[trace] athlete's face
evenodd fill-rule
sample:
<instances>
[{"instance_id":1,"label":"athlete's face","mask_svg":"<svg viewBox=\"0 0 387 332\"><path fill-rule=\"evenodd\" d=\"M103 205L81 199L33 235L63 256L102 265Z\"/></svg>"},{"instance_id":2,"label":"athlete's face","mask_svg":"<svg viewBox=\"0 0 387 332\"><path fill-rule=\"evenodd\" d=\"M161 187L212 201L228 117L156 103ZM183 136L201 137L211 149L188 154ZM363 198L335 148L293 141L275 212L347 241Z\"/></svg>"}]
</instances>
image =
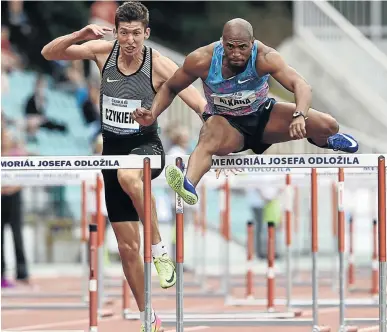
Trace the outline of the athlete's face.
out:
<instances>
[{"instance_id":1,"label":"athlete's face","mask_svg":"<svg viewBox=\"0 0 387 332\"><path fill-rule=\"evenodd\" d=\"M148 39L150 34L150 28L145 28L142 22L136 21L131 22L120 22L117 29L117 39L120 45L122 50L125 55L132 56L136 53L142 50L144 42L144 40Z\"/></svg>"},{"instance_id":2,"label":"athlete's face","mask_svg":"<svg viewBox=\"0 0 387 332\"><path fill-rule=\"evenodd\" d=\"M225 57L228 63L232 67L244 67L248 60L251 54L252 47L253 47L254 40L247 36L240 35L236 34L225 34L222 39L224 49Z\"/></svg>"}]
</instances>

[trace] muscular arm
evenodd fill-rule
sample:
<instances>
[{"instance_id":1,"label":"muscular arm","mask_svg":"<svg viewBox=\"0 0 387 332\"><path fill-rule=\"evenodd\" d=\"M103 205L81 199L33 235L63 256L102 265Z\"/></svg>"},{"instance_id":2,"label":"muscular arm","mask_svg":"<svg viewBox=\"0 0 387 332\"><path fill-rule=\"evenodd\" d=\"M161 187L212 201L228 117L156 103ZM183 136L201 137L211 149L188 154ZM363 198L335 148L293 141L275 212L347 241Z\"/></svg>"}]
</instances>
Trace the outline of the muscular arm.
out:
<instances>
[{"instance_id":1,"label":"muscular arm","mask_svg":"<svg viewBox=\"0 0 387 332\"><path fill-rule=\"evenodd\" d=\"M178 94L190 107L194 109L198 107L198 100L200 101L200 104L205 103L204 99L200 95L200 99L194 100L199 96L198 91L193 87L188 88L196 79L200 77L200 65L198 68L197 66L200 60L200 53L196 51L188 55L182 67L176 70L172 76L162 85L155 98L152 105L151 110L150 109L152 116L155 120L164 110L168 108L174 99Z\"/></svg>"},{"instance_id":2,"label":"muscular arm","mask_svg":"<svg viewBox=\"0 0 387 332\"><path fill-rule=\"evenodd\" d=\"M177 90L175 85L171 85L169 81L171 78L176 79L175 75L177 76L177 80L181 82L180 74L176 74L179 68L173 61L166 57L160 56L156 62L155 71L157 75L161 78L162 82L161 87L156 96L156 100L159 94L168 93L168 96L173 96L167 107L160 107L161 113L154 113L155 118L165 110L171 103L177 94L184 102L200 116L204 111L206 101L195 87L190 84L196 80L196 78L192 79L190 78L184 82L190 82L186 85L180 85ZM168 85L164 93L162 90L165 85ZM171 86L173 91L169 92ZM166 99L169 101L169 98Z\"/></svg>"},{"instance_id":3,"label":"muscular arm","mask_svg":"<svg viewBox=\"0 0 387 332\"><path fill-rule=\"evenodd\" d=\"M74 33L56 38L45 46L42 50L41 53L46 60L80 60L84 59L95 60L95 55L92 50L90 46L91 41L85 43L81 45L73 45L83 40L78 37L78 32L74 32Z\"/></svg>"},{"instance_id":4,"label":"muscular arm","mask_svg":"<svg viewBox=\"0 0 387 332\"><path fill-rule=\"evenodd\" d=\"M312 88L298 72L288 65L277 51L266 46L266 48L260 62L257 65L257 70L264 71L268 73L284 87L295 95L296 109L306 115L311 105L312 97Z\"/></svg>"},{"instance_id":5,"label":"muscular arm","mask_svg":"<svg viewBox=\"0 0 387 332\"><path fill-rule=\"evenodd\" d=\"M94 25L90 25L82 29L71 34L59 37L55 39L43 47L41 53L46 60L83 60L85 59L97 61L97 54L107 52L111 49L112 45L109 41L99 40L103 35L111 29ZM90 40L80 45L75 44L85 40Z\"/></svg>"}]
</instances>

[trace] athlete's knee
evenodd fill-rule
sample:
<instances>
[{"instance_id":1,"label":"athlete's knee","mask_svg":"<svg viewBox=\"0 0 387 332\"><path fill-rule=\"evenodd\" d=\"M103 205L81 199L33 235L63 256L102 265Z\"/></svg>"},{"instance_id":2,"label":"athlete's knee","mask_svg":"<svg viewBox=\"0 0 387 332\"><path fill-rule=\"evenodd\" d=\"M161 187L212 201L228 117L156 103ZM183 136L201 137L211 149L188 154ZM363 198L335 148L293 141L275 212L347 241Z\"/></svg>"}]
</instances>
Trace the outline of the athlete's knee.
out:
<instances>
[{"instance_id":1,"label":"athlete's knee","mask_svg":"<svg viewBox=\"0 0 387 332\"><path fill-rule=\"evenodd\" d=\"M116 237L119 253L123 263L135 261L139 257L140 253L140 247L141 239L140 235L139 222L129 222L116 222L112 223L112 227Z\"/></svg>"},{"instance_id":2,"label":"athlete's knee","mask_svg":"<svg viewBox=\"0 0 387 332\"><path fill-rule=\"evenodd\" d=\"M198 146L202 149L206 150L210 153L214 153L218 151L221 146L222 142L222 138L220 134L219 135L220 128L215 128L214 123L209 121L213 118L210 118L203 126L200 133L199 138Z\"/></svg>"},{"instance_id":3,"label":"athlete's knee","mask_svg":"<svg viewBox=\"0 0 387 332\"><path fill-rule=\"evenodd\" d=\"M127 239L127 238L124 240L118 241L118 248L120 256L123 262L132 262L137 260L140 254L140 241L136 239Z\"/></svg>"},{"instance_id":4,"label":"athlete's knee","mask_svg":"<svg viewBox=\"0 0 387 332\"><path fill-rule=\"evenodd\" d=\"M119 169L117 173L118 180L121 186L126 193L131 196L136 194L141 191L142 185L143 185L140 177L139 173L135 171L136 172L130 171L132 170Z\"/></svg>"},{"instance_id":5,"label":"athlete's knee","mask_svg":"<svg viewBox=\"0 0 387 332\"><path fill-rule=\"evenodd\" d=\"M335 118L330 115L326 114L324 117L324 122L323 120L321 124L322 126L322 130L325 135L329 137L330 136L335 135L339 130L339 125Z\"/></svg>"}]
</instances>

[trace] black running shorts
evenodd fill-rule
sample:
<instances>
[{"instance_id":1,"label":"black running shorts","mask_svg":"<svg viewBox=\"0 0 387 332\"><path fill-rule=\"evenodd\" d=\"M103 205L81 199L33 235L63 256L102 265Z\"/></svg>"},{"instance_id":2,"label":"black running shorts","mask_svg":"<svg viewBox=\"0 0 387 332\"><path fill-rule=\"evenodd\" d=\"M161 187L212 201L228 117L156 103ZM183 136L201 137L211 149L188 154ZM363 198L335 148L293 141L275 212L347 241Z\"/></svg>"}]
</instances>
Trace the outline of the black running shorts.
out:
<instances>
[{"instance_id":1,"label":"black running shorts","mask_svg":"<svg viewBox=\"0 0 387 332\"><path fill-rule=\"evenodd\" d=\"M157 133L144 134L144 135L127 138L120 140L120 139L104 142L103 151L102 155L127 155L131 154L140 155L162 155L162 165L161 169L152 169L151 179L153 179L159 176L163 170L165 165L165 155L162 143ZM117 170L108 170L104 169L102 171L105 189L105 198L108 215L110 222L139 221L139 217L133 204L130 197L122 189L117 177Z\"/></svg>"},{"instance_id":2,"label":"black running shorts","mask_svg":"<svg viewBox=\"0 0 387 332\"><path fill-rule=\"evenodd\" d=\"M262 143L262 137L266 126L269 120L271 112L276 101L276 100L272 98L268 98L266 102L262 104L257 112L243 116L235 116L216 114L225 117L229 123L241 133L244 137L244 147L239 151L235 151L235 153L251 149L256 154L261 154L269 148L272 144L266 144ZM203 116L204 122L213 115L204 113Z\"/></svg>"}]
</instances>

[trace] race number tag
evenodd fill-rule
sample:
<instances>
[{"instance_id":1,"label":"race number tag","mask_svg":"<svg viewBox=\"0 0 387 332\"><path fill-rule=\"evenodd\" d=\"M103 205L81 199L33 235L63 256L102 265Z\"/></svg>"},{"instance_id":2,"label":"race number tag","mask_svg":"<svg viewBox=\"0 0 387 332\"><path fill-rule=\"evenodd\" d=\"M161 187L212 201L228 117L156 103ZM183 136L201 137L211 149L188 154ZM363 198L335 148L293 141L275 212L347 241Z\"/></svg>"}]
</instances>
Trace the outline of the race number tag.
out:
<instances>
[{"instance_id":1,"label":"race number tag","mask_svg":"<svg viewBox=\"0 0 387 332\"><path fill-rule=\"evenodd\" d=\"M103 118L102 120L104 129L118 134L128 134L140 131L139 130L139 124L135 121L131 119L131 113L137 108L141 108L141 100L130 100L110 97L103 94L102 114Z\"/></svg>"}]
</instances>

